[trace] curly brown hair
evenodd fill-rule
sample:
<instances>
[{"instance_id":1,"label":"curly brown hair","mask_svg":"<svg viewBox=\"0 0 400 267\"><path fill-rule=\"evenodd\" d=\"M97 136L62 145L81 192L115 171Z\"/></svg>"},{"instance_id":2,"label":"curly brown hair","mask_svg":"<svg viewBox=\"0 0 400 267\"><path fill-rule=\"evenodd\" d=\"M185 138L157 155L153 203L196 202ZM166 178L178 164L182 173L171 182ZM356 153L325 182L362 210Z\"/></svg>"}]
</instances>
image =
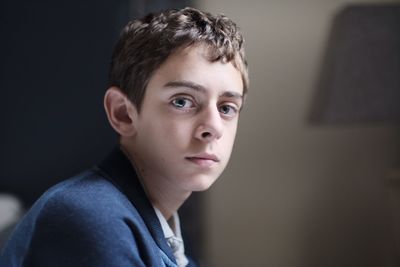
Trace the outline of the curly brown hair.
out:
<instances>
[{"instance_id":1,"label":"curly brown hair","mask_svg":"<svg viewBox=\"0 0 400 267\"><path fill-rule=\"evenodd\" d=\"M178 49L204 43L208 49L208 57L211 62L220 61L225 63L230 62L241 72L243 83L243 93L246 94L249 86L248 71L244 48L244 38L235 23L224 15L220 14L215 16L209 13L200 11L196 9L187 7L179 10L174 9L156 13L149 14L141 19L130 21L124 28L113 52L109 75L109 85L119 87L128 97L136 107L139 112L140 110L146 87L154 71L174 52Z\"/></svg>"}]
</instances>

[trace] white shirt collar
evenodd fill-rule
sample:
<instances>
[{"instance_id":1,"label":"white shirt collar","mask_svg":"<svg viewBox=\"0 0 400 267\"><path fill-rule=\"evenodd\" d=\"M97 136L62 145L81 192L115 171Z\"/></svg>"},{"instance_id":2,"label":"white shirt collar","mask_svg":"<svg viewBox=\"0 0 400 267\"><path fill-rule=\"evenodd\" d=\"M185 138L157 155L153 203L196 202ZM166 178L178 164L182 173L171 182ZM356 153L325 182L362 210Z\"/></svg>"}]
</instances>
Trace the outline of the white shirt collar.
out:
<instances>
[{"instance_id":1,"label":"white shirt collar","mask_svg":"<svg viewBox=\"0 0 400 267\"><path fill-rule=\"evenodd\" d=\"M169 238L173 236L175 236L181 238L180 233L180 228L179 231L179 237L176 230L179 226L179 218L176 212L173 215L172 219L174 223L173 228L175 229L172 229L159 209L158 209L154 207L154 209L159 220L164 234L165 238Z\"/></svg>"},{"instance_id":2,"label":"white shirt collar","mask_svg":"<svg viewBox=\"0 0 400 267\"><path fill-rule=\"evenodd\" d=\"M173 239L178 240L181 244L178 250L174 252L174 255L176 259L177 263L179 267L188 265L188 260L185 255L184 250L184 245L183 240L181 235L181 231L179 217L177 212L174 212L170 220L171 222L172 228L163 215L160 210L154 207L155 212L160 222L164 235L164 236L167 240L172 238ZM171 246L169 242L167 242L170 246Z\"/></svg>"}]
</instances>

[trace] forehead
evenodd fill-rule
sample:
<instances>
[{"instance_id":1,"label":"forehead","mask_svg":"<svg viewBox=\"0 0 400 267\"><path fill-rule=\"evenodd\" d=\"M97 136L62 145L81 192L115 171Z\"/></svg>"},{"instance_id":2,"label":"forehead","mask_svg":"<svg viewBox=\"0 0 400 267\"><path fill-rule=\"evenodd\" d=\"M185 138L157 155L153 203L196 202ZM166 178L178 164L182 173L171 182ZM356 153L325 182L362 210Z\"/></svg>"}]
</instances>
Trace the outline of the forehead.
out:
<instances>
[{"instance_id":1,"label":"forehead","mask_svg":"<svg viewBox=\"0 0 400 267\"><path fill-rule=\"evenodd\" d=\"M181 81L181 80L193 82L199 84L205 88L212 90L222 91L226 90L233 91L237 93L243 94L243 83L240 71L234 66L232 62L210 61L210 49L204 45L196 45L179 49L169 56L165 62L156 70L149 81L149 85L155 82L162 83L167 83L173 81Z\"/></svg>"}]
</instances>

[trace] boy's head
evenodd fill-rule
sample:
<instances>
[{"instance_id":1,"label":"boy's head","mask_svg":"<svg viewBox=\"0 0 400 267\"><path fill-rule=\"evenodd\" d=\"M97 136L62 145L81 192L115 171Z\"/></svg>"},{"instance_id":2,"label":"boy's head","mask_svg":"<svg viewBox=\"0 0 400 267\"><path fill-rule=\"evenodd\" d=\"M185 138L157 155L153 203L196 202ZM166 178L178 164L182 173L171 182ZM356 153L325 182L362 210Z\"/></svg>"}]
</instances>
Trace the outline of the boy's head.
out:
<instances>
[{"instance_id":1,"label":"boy's head","mask_svg":"<svg viewBox=\"0 0 400 267\"><path fill-rule=\"evenodd\" d=\"M110 73L110 87L106 93L104 102L107 115L112 126L120 135L120 144L139 173L147 190L158 189L162 194L205 190L219 177L229 161L236 133L239 115L248 86L247 64L244 55L243 39L236 26L232 21L222 15L216 16L190 8L175 10L149 15L143 19L131 22L126 26L114 51Z\"/></svg>"},{"instance_id":2,"label":"boy's head","mask_svg":"<svg viewBox=\"0 0 400 267\"><path fill-rule=\"evenodd\" d=\"M136 107L140 111L147 84L155 70L160 67L171 54L179 49L191 46L206 45L208 56L210 61L232 62L242 75L244 96L247 92L248 86L248 75L247 64L244 51L244 40L235 23L224 15L214 16L208 13L192 8L185 8L180 10L169 10L158 13L150 14L143 18L129 22L123 30L119 40L116 44L112 58L109 75L109 85L118 87L124 92Z\"/></svg>"}]
</instances>

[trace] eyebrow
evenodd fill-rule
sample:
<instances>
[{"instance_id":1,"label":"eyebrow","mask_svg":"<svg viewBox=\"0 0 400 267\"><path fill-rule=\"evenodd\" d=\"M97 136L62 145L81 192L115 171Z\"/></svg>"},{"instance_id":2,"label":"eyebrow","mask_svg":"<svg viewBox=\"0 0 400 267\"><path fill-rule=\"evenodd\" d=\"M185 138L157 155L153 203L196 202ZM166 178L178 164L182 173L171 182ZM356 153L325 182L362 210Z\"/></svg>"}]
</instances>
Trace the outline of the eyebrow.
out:
<instances>
[{"instance_id":1,"label":"eyebrow","mask_svg":"<svg viewBox=\"0 0 400 267\"><path fill-rule=\"evenodd\" d=\"M181 81L171 81L165 84L164 86L173 88L174 87L184 87L195 90L196 91L202 92L206 92L207 91L205 87L199 84L190 81L186 81L185 80ZM221 96L239 99L242 100L243 100L243 96L242 94L231 91L225 91Z\"/></svg>"}]
</instances>

